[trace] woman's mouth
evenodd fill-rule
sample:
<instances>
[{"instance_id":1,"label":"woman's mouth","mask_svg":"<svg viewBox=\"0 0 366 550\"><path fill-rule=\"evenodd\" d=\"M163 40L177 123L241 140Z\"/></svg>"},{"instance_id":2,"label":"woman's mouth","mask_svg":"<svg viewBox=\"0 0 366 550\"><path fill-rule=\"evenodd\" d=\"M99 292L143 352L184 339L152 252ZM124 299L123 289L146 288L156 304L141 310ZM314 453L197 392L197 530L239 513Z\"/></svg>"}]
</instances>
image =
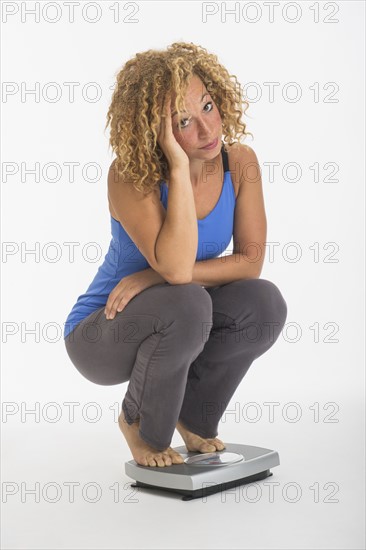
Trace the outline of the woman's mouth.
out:
<instances>
[{"instance_id":1,"label":"woman's mouth","mask_svg":"<svg viewBox=\"0 0 366 550\"><path fill-rule=\"evenodd\" d=\"M202 149L209 150L214 148L216 147L218 142L218 138L217 137L214 141L207 145L203 147L200 148Z\"/></svg>"}]
</instances>

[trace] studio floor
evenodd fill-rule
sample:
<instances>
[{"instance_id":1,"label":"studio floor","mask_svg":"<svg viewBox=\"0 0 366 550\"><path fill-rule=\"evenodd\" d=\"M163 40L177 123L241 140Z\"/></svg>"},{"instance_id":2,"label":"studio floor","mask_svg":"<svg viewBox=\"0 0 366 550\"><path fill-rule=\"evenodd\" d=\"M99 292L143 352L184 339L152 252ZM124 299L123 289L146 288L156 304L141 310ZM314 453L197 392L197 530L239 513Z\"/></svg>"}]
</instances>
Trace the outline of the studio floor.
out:
<instances>
[{"instance_id":1,"label":"studio floor","mask_svg":"<svg viewBox=\"0 0 366 550\"><path fill-rule=\"evenodd\" d=\"M299 421L288 420L296 414L284 405L290 401L284 393L272 421L268 415L269 408L262 406L261 420L257 422L243 420L243 414L238 417L235 400L229 408L236 411L221 422L219 435L224 442L238 442L275 449L279 452L281 465L272 469L273 475L266 480L185 502L177 495L131 488L133 481L124 474L124 464L133 457L116 424L106 419L93 423L78 420L72 423L10 422L3 423L2 436L3 459L2 478L2 548L35 550L48 549L182 549L189 548L212 549L365 549L364 517L365 512L364 493L364 442L363 405L355 399L337 401L337 408L310 408L311 399L298 400ZM180 446L184 443L176 431L171 446Z\"/></svg>"}]
</instances>

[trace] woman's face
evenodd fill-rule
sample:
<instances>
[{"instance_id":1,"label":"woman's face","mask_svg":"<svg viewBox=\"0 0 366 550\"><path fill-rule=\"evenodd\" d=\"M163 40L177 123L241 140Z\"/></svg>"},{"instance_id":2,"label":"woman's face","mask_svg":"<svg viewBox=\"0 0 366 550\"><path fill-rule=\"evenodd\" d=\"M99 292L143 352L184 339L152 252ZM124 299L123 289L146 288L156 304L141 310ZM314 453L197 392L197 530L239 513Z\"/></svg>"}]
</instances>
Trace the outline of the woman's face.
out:
<instances>
[{"instance_id":1,"label":"woman's face","mask_svg":"<svg viewBox=\"0 0 366 550\"><path fill-rule=\"evenodd\" d=\"M193 75L191 79L184 99L187 111L182 114L182 118L179 120L174 108L174 103L176 94L172 93L172 127L174 136L176 140L181 146L189 158L213 159L221 149L222 127L222 120L219 112L211 96L208 92L203 82L197 75ZM202 149L202 147L214 141L218 137L217 145L212 149ZM178 126L179 124L182 131L180 133Z\"/></svg>"}]
</instances>

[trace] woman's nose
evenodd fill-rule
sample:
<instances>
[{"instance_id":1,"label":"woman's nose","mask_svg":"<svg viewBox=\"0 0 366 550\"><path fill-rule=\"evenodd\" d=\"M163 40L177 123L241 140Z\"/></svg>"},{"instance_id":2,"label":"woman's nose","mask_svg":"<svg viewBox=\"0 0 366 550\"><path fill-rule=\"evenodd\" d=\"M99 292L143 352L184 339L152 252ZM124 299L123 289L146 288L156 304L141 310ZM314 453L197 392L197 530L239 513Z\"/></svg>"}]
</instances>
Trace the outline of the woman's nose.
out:
<instances>
[{"instance_id":1,"label":"woman's nose","mask_svg":"<svg viewBox=\"0 0 366 550\"><path fill-rule=\"evenodd\" d=\"M202 120L198 120L198 132L201 139L203 140L210 137L212 133L209 125L207 122L201 119Z\"/></svg>"}]
</instances>

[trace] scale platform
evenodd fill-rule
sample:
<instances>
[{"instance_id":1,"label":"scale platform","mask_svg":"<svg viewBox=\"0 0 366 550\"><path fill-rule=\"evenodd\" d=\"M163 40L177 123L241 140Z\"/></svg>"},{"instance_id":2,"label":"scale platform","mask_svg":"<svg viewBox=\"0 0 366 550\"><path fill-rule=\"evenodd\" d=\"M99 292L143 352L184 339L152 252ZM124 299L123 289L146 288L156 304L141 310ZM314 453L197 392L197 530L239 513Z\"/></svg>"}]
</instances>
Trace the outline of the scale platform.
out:
<instances>
[{"instance_id":1,"label":"scale platform","mask_svg":"<svg viewBox=\"0 0 366 550\"><path fill-rule=\"evenodd\" d=\"M131 487L151 489L158 489L172 493L183 495L182 500L186 501L203 497L238 486L261 480L273 475L269 470L280 464L278 452L270 449L248 445L225 443L225 449L211 453L187 452L186 446L174 447L174 450L182 455L184 463L161 467L144 466L137 464L135 460L131 460L125 463L125 474L136 481Z\"/></svg>"}]
</instances>

